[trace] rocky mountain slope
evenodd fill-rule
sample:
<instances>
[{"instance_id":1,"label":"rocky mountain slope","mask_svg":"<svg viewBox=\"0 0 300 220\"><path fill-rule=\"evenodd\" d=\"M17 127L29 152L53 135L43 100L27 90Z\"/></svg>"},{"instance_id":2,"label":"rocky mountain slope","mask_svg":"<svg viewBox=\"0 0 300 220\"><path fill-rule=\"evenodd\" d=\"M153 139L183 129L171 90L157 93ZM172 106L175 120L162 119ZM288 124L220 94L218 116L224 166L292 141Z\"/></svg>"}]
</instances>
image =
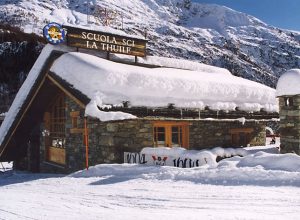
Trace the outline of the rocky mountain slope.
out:
<instances>
[{"instance_id":1,"label":"rocky mountain slope","mask_svg":"<svg viewBox=\"0 0 300 220\"><path fill-rule=\"evenodd\" d=\"M146 35L149 40L148 49L148 54L155 55L188 59L229 69L233 74L275 87L278 77L287 69L300 67L300 32L284 30L268 25L252 16L232 10L224 6L194 3L189 0L61 0L1 0L0 5L0 22L20 27L25 32L41 35L43 26L49 22L54 21L63 24L98 27L104 24L131 34L142 36ZM3 54L3 41L0 45L0 55Z\"/></svg>"},{"instance_id":2,"label":"rocky mountain slope","mask_svg":"<svg viewBox=\"0 0 300 220\"><path fill-rule=\"evenodd\" d=\"M2 112L6 112L9 107L14 96L22 84L31 68L38 56L43 46L44 40L40 37L34 34L26 34L22 32L19 28L2 25L0 23L0 117Z\"/></svg>"}]
</instances>

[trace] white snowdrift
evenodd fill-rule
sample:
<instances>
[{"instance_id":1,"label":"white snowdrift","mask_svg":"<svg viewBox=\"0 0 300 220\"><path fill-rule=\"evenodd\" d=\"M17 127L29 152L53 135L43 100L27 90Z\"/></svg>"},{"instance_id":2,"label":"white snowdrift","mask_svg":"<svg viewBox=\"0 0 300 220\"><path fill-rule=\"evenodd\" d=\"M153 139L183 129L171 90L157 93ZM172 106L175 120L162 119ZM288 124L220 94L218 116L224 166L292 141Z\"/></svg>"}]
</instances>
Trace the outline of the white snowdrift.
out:
<instances>
[{"instance_id":1,"label":"white snowdrift","mask_svg":"<svg viewBox=\"0 0 300 220\"><path fill-rule=\"evenodd\" d=\"M70 175L72 177L104 177L109 178L104 182L108 183L110 181L113 183L122 179L127 181L135 179L153 179L160 180L187 181L206 184L237 185L247 184L254 185L285 185L300 186L300 157L293 154L278 155L261 152L248 155L244 157L235 157L222 160L215 166L211 166L207 165L188 169L169 166L152 166L132 164L103 164L91 167L87 170L79 171Z\"/></svg>"},{"instance_id":2,"label":"white snowdrift","mask_svg":"<svg viewBox=\"0 0 300 220\"><path fill-rule=\"evenodd\" d=\"M275 90L261 84L227 74L212 74L204 68L197 71L193 71L169 68L153 68L153 69L127 65L113 62L89 55L78 53L69 53L60 57L52 66L51 71L55 73L67 81L79 90L95 101L98 106L105 104L119 104L125 101L129 101L134 106L142 106L163 107L168 105L168 103L174 103L176 107L198 108L202 109L206 106L216 110L233 110L237 107L242 110L251 111L258 111L262 108L270 112L278 111L278 107L275 95Z\"/></svg>"},{"instance_id":3,"label":"white snowdrift","mask_svg":"<svg viewBox=\"0 0 300 220\"><path fill-rule=\"evenodd\" d=\"M200 150L186 150L185 148L177 147L170 148L166 147L156 147L154 148L148 147L142 149L140 153L145 155L145 159L147 165L162 165L182 167L186 167L208 165L212 167L218 166L216 160L218 156L223 158L226 157L230 157L238 155L241 156L245 156L249 152L241 148L225 148L217 147L212 149Z\"/></svg>"},{"instance_id":4,"label":"white snowdrift","mask_svg":"<svg viewBox=\"0 0 300 220\"><path fill-rule=\"evenodd\" d=\"M245 157L241 158L238 158L237 168L238 167L253 167L260 166L264 168L266 170L280 170L294 172L300 172L300 158L298 155L294 154L271 154L263 152L258 152L253 155L249 155ZM300 180L300 175L299 178Z\"/></svg>"},{"instance_id":5,"label":"white snowdrift","mask_svg":"<svg viewBox=\"0 0 300 220\"><path fill-rule=\"evenodd\" d=\"M300 93L300 69L291 69L284 73L279 79L277 85L276 92L276 96L291 95L299 95Z\"/></svg>"}]
</instances>

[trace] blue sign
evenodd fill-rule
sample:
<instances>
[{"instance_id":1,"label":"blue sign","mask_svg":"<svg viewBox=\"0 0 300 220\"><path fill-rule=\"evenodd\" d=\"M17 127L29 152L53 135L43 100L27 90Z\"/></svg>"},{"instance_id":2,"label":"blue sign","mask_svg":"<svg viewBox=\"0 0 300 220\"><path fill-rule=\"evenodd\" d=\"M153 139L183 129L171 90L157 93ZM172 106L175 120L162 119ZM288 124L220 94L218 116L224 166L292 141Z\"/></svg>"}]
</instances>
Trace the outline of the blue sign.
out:
<instances>
[{"instance_id":1,"label":"blue sign","mask_svg":"<svg viewBox=\"0 0 300 220\"><path fill-rule=\"evenodd\" d=\"M43 34L47 41L51 44L56 45L61 43L64 42L65 38L65 32L61 25L57 23L53 22L48 24L43 28Z\"/></svg>"}]
</instances>

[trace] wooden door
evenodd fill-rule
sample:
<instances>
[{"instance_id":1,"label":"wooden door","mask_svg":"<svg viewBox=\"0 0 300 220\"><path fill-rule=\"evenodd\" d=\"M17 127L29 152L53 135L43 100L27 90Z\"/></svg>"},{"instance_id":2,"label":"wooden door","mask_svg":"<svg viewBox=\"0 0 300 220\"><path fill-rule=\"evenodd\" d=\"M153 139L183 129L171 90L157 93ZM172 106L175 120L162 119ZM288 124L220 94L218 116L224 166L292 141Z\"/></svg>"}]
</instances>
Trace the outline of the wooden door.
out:
<instances>
[{"instance_id":1,"label":"wooden door","mask_svg":"<svg viewBox=\"0 0 300 220\"><path fill-rule=\"evenodd\" d=\"M44 115L45 129L48 134L47 134L45 138L46 154L46 159L50 162L52 162L64 165L66 161L65 160L66 155L65 148L65 143L66 139L65 128L66 119L65 98L64 94L60 94L51 105L48 112L47 111Z\"/></svg>"}]
</instances>

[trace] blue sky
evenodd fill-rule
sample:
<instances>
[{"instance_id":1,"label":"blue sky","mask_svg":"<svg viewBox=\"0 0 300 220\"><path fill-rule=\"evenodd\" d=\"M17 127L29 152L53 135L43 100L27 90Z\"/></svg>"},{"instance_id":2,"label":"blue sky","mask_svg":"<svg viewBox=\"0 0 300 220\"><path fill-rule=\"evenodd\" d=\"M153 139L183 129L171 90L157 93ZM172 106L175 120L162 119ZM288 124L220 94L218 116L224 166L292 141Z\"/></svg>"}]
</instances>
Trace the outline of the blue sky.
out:
<instances>
[{"instance_id":1,"label":"blue sky","mask_svg":"<svg viewBox=\"0 0 300 220\"><path fill-rule=\"evenodd\" d=\"M224 5L233 9L239 11L252 15L258 18L268 24L281 28L300 31L300 0L193 0L191 1L202 3L213 3L217 4Z\"/></svg>"}]
</instances>

